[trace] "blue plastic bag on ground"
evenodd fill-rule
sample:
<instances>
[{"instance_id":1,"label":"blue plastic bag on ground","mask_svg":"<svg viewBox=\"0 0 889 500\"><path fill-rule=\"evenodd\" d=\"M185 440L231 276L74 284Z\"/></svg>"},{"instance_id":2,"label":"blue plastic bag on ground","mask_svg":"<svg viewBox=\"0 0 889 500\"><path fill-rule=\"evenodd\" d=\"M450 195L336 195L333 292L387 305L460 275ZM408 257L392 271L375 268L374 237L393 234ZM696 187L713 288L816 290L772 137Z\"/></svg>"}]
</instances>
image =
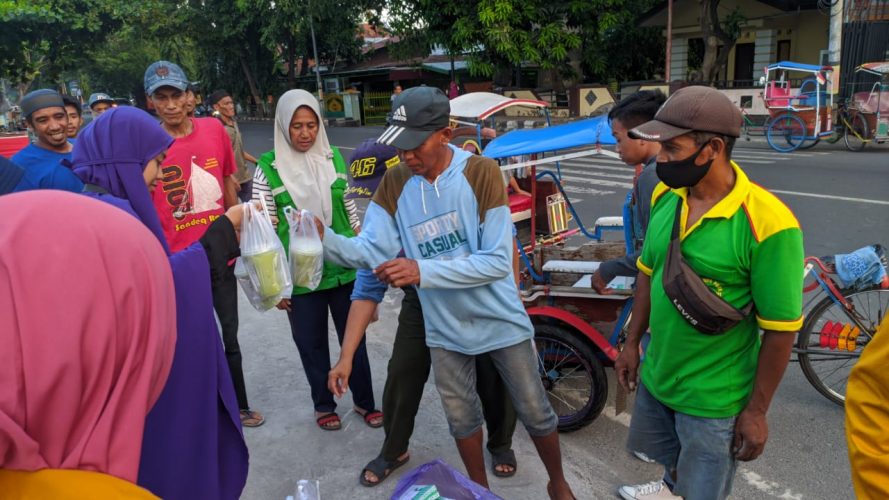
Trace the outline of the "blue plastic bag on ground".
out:
<instances>
[{"instance_id":1,"label":"blue plastic bag on ground","mask_svg":"<svg viewBox=\"0 0 889 500\"><path fill-rule=\"evenodd\" d=\"M438 459L422 465L404 475L400 480L392 495L390 500L413 500L417 498L422 498L456 500L504 500L476 483L444 462ZM431 488L423 487L434 486L437 493L437 497Z\"/></svg>"}]
</instances>

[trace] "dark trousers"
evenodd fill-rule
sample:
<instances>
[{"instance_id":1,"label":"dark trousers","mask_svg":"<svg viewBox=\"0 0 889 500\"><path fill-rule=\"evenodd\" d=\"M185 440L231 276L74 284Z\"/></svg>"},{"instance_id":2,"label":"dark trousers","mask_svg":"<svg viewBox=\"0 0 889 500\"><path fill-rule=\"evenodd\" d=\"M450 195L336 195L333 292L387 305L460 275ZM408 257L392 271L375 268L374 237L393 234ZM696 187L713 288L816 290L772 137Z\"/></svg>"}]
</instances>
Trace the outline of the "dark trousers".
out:
<instances>
[{"instance_id":1,"label":"dark trousers","mask_svg":"<svg viewBox=\"0 0 889 500\"><path fill-rule=\"evenodd\" d=\"M386 461L393 461L407 451L416 416L431 367L430 352L425 340L425 328L420 301L415 288L406 287L391 357L388 364L388 371L383 396L384 429L386 435L381 454ZM480 355L476 357L477 375L477 388L482 405L488 433L487 447L493 454L509 450L516 424L516 416L509 394L490 357L486 355Z\"/></svg>"},{"instance_id":2,"label":"dark trousers","mask_svg":"<svg viewBox=\"0 0 889 500\"><path fill-rule=\"evenodd\" d=\"M242 365L242 357L237 336L239 323L238 315L237 284L233 266L229 266L219 281L215 283L212 291L214 307L220 324L226 358L232 378L239 408L243 410L249 409Z\"/></svg>"},{"instance_id":3,"label":"dark trousers","mask_svg":"<svg viewBox=\"0 0 889 500\"><path fill-rule=\"evenodd\" d=\"M240 189L237 194L241 202L246 203L250 201L252 197L252 186L253 182L252 179L240 184Z\"/></svg>"},{"instance_id":4,"label":"dark trousers","mask_svg":"<svg viewBox=\"0 0 889 500\"><path fill-rule=\"evenodd\" d=\"M310 387L315 411L326 413L335 411L336 405L332 394L327 387L328 375L331 367L328 340L328 309L332 315L340 346L343 342L348 314L350 307L353 282L335 288L293 296L291 302L291 310L288 314L293 338L298 350ZM354 354L353 369L349 382L355 406L365 410L375 409L370 366L364 339Z\"/></svg>"}]
</instances>

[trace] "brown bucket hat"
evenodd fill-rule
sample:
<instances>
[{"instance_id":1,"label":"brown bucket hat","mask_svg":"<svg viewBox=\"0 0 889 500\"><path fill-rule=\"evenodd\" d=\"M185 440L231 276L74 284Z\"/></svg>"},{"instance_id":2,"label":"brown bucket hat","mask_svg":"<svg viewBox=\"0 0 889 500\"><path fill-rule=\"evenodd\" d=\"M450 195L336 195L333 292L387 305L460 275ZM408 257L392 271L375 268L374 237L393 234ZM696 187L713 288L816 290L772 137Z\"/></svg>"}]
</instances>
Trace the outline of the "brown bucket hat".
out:
<instances>
[{"instance_id":1,"label":"brown bucket hat","mask_svg":"<svg viewBox=\"0 0 889 500\"><path fill-rule=\"evenodd\" d=\"M729 98L716 89L704 86L693 86L680 89L671 95L656 113L654 119L632 129L630 135L637 138L650 141L665 141L693 131L714 133L731 137L740 137L740 124L743 119L739 108L732 103Z\"/></svg>"}]
</instances>

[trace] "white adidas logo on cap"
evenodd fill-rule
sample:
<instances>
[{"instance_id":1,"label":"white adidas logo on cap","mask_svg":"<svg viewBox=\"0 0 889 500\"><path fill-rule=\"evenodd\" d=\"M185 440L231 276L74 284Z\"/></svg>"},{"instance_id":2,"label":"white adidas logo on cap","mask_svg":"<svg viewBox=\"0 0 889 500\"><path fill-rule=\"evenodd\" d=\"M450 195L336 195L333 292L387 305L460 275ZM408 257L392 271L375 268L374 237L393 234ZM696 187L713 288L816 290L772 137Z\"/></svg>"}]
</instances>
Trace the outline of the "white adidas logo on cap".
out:
<instances>
[{"instance_id":1,"label":"white adidas logo on cap","mask_svg":"<svg viewBox=\"0 0 889 500\"><path fill-rule=\"evenodd\" d=\"M397 121L407 121L407 118L405 109L403 105L393 112L392 117L391 119Z\"/></svg>"}]
</instances>

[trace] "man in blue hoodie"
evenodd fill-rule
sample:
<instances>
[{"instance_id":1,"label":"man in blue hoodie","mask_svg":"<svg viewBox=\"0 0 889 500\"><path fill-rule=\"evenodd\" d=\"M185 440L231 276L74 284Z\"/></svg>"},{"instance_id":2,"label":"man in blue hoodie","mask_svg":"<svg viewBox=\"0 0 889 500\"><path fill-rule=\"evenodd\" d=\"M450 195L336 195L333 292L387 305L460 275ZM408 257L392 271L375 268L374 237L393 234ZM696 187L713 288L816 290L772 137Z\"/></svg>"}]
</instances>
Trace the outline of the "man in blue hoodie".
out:
<instances>
[{"instance_id":1,"label":"man in blue hoodie","mask_svg":"<svg viewBox=\"0 0 889 500\"><path fill-rule=\"evenodd\" d=\"M367 209L363 230L357 238L343 238L324 228L325 259L343 266L372 269L380 280L392 286L414 286L418 290L436 381L451 432L471 480L488 487L482 450L483 417L476 386L476 356L487 352L507 386L519 418L529 433L549 474L548 495L554 499L574 498L563 474L557 428L558 419L549 402L537 371L538 360L532 344L533 327L519 299L512 273L512 224L500 170L495 161L470 154L450 145L449 100L439 88L418 87L406 90L395 99L388 121L390 125L377 141L397 148L402 163L389 169ZM396 258L403 246L406 257Z\"/></svg>"}]
</instances>

